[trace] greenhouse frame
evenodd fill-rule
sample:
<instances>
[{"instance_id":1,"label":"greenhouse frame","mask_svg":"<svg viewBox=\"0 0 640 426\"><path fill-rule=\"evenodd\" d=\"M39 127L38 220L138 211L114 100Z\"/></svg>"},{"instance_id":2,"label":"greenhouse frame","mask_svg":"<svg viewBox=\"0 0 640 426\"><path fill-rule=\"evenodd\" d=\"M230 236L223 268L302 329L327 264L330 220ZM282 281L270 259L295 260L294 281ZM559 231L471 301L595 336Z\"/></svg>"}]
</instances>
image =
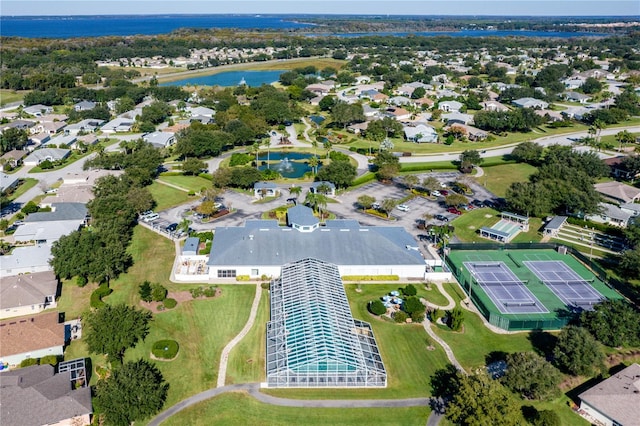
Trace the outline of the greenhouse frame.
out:
<instances>
[{"instance_id":1,"label":"greenhouse frame","mask_svg":"<svg viewBox=\"0 0 640 426\"><path fill-rule=\"evenodd\" d=\"M281 277L271 282L270 293L271 320L267 324L267 357L266 368L267 386L275 388L304 387L308 388L327 387L386 387L387 375L371 326L367 323L353 318L337 265L308 258L283 265Z\"/></svg>"}]
</instances>

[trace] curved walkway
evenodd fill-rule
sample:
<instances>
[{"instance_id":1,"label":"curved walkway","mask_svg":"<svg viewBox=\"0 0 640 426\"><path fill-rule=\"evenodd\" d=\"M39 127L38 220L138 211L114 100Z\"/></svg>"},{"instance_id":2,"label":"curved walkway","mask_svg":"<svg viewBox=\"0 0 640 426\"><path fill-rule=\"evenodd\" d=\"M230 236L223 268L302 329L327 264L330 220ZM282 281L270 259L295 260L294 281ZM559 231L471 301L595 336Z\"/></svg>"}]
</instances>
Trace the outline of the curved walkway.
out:
<instances>
[{"instance_id":1,"label":"curved walkway","mask_svg":"<svg viewBox=\"0 0 640 426\"><path fill-rule=\"evenodd\" d=\"M249 383L247 384L237 384L221 387L209 389L186 399L181 401L158 415L149 422L149 426L157 426L168 418L185 409L196 404L215 397L227 392L232 392L245 391L254 398L260 402L265 404L288 407L309 408L389 408L408 407L429 406L433 403L431 398L418 398L379 400L310 400L288 399L271 396L260 392L260 384L256 383Z\"/></svg>"},{"instance_id":2,"label":"curved walkway","mask_svg":"<svg viewBox=\"0 0 640 426\"><path fill-rule=\"evenodd\" d=\"M217 387L220 388L225 386L227 365L230 352L246 335L250 330L254 324L261 298L262 291L261 282L256 285L256 291L249 317L245 325L238 335L235 336L224 348L222 352L220 362L218 374Z\"/></svg>"},{"instance_id":3,"label":"curved walkway","mask_svg":"<svg viewBox=\"0 0 640 426\"><path fill-rule=\"evenodd\" d=\"M426 304L429 307L437 309L449 310L454 308L455 307L455 303L454 299L450 296L444 288L442 282L437 282L432 285L435 285L443 296L447 299L448 303L446 306L437 305L427 301Z\"/></svg>"}]
</instances>

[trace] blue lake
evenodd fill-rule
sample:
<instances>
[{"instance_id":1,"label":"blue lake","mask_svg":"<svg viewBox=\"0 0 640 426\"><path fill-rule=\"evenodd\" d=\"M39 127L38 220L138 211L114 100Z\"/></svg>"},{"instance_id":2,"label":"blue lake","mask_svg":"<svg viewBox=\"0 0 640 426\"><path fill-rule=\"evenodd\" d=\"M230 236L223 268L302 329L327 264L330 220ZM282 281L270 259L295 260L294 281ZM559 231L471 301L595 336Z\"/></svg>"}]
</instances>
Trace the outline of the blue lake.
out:
<instances>
[{"instance_id":1,"label":"blue lake","mask_svg":"<svg viewBox=\"0 0 640 426\"><path fill-rule=\"evenodd\" d=\"M171 82L159 84L162 86L183 86L187 85L226 86L238 86L243 80L247 85L252 87L259 86L263 84L270 84L279 80L279 76L286 70L277 70L251 71L246 70L242 71L229 71L207 76L197 76Z\"/></svg>"},{"instance_id":2,"label":"blue lake","mask_svg":"<svg viewBox=\"0 0 640 426\"><path fill-rule=\"evenodd\" d=\"M313 154L294 152L270 152L267 157L267 153L261 153L258 157L259 166L258 169L262 171L268 168L278 171L284 178L299 178L303 177L305 173L313 171L312 169L308 164L308 159L313 156ZM321 164L319 164L317 169L321 169ZM267 158L269 159L269 163L267 165Z\"/></svg>"}]
</instances>

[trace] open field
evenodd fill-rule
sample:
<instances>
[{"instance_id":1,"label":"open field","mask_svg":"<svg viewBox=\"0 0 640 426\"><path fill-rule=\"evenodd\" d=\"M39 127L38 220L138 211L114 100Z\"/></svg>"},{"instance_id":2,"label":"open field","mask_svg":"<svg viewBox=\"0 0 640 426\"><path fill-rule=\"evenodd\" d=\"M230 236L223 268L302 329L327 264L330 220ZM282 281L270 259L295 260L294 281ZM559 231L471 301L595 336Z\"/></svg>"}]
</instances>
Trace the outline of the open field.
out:
<instances>
[{"instance_id":1,"label":"open field","mask_svg":"<svg viewBox=\"0 0 640 426\"><path fill-rule=\"evenodd\" d=\"M517 163L513 164L506 164L486 167L483 163L482 167L485 175L477 179L477 181L499 197L504 197L509 186L515 182L526 182L531 175L536 172L537 168L525 163Z\"/></svg>"},{"instance_id":2,"label":"open field","mask_svg":"<svg viewBox=\"0 0 640 426\"><path fill-rule=\"evenodd\" d=\"M198 194L202 188L211 188L211 181L208 180L199 176L188 176L176 175L178 176L160 175L157 180L175 185L185 189L185 191L193 191Z\"/></svg>"},{"instance_id":3,"label":"open field","mask_svg":"<svg viewBox=\"0 0 640 426\"><path fill-rule=\"evenodd\" d=\"M29 91L17 91L6 89L0 89L0 107L10 103L21 101L24 97L24 95Z\"/></svg>"},{"instance_id":4,"label":"open field","mask_svg":"<svg viewBox=\"0 0 640 426\"><path fill-rule=\"evenodd\" d=\"M214 424L237 425L247 425L251 424L277 426L304 425L308 426L319 425L365 425L393 426L424 425L430 412L429 407L396 408L354 408L346 409L324 408L304 408L284 407L262 404L245 393L238 392L225 394L198 404L183 411L168 419L163 425L169 426L176 425L209 425Z\"/></svg>"},{"instance_id":5,"label":"open field","mask_svg":"<svg viewBox=\"0 0 640 426\"><path fill-rule=\"evenodd\" d=\"M481 208L468 211L456 218L451 223L455 228L455 234L461 242L490 242L492 241L481 237L477 232L482 227L490 227L496 223L500 218L500 212L490 208ZM530 227L528 232L521 232L511 241L515 243L520 242L541 241L541 236L539 231L542 224L541 218L532 217L530 220Z\"/></svg>"},{"instance_id":6,"label":"open field","mask_svg":"<svg viewBox=\"0 0 640 426\"><path fill-rule=\"evenodd\" d=\"M303 68L309 66L314 66L319 70L327 67L331 67L338 70L347 62L324 57L320 58L297 58L286 60L273 60L262 62L258 62L224 65L213 68L208 68L197 70L189 70L179 71L173 74L169 74L157 75L158 82L163 83L181 80L189 77L213 75L229 71L248 70L291 70L295 68Z\"/></svg>"},{"instance_id":7,"label":"open field","mask_svg":"<svg viewBox=\"0 0 640 426\"><path fill-rule=\"evenodd\" d=\"M187 192L156 182L153 183L153 184L147 187L156 202L155 210L163 210L187 202L189 199Z\"/></svg>"}]
</instances>

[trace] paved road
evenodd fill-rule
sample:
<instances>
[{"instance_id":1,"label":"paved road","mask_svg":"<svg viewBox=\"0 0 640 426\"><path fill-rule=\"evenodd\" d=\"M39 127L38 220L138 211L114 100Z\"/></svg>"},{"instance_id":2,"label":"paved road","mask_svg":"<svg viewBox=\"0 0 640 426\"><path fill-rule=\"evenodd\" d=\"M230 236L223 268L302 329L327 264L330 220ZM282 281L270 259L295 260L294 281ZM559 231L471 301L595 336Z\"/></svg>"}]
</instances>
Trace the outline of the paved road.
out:
<instances>
[{"instance_id":1,"label":"paved road","mask_svg":"<svg viewBox=\"0 0 640 426\"><path fill-rule=\"evenodd\" d=\"M238 384L215 388L207 390L184 400L171 407L158 415L149 422L149 426L157 426L171 416L193 405L227 392L247 391L246 392L260 402L271 405L302 408L390 408L409 407L430 406L434 401L430 398L419 398L380 400L310 400L288 399L271 396L260 392L260 384L256 383L250 383L248 384Z\"/></svg>"}]
</instances>

